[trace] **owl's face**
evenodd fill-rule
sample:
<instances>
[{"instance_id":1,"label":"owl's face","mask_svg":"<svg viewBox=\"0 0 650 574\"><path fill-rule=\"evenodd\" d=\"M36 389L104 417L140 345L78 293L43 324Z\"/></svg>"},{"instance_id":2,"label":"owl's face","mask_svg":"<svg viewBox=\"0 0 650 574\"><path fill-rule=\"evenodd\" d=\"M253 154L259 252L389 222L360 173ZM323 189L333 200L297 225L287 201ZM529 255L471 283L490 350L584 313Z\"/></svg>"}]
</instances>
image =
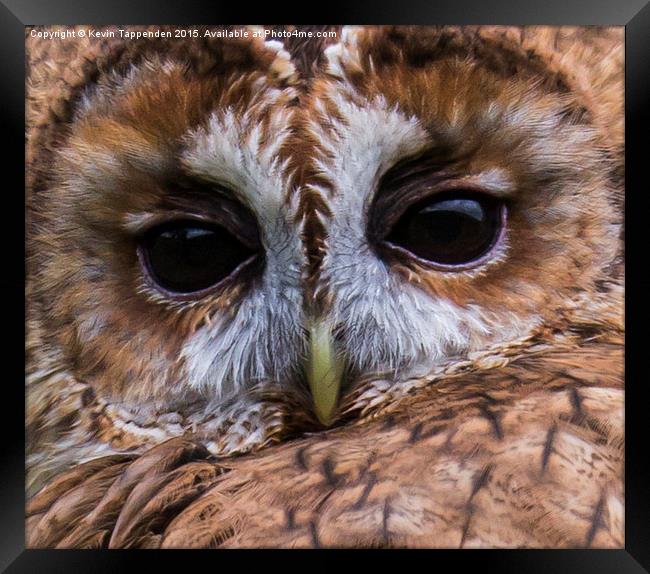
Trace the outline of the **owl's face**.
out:
<instances>
[{"instance_id":1,"label":"owl's face","mask_svg":"<svg viewBox=\"0 0 650 574\"><path fill-rule=\"evenodd\" d=\"M119 70L109 70L83 92L66 135L52 157L50 189L43 196L34 257L38 275L36 291L46 314L51 346L79 380L89 383L100 398L136 409L182 412L200 403L215 413L242 402L257 409L271 391L275 401L296 396L304 417L329 423L337 419L347 396L380 379L384 388L437 373L451 364L519 342L550 328L586 294L614 257L618 239L618 216L610 198L616 167L601 132L596 129L587 106L565 77L504 43L487 58L485 45L432 29L417 32L361 28L319 45L308 73L278 41L223 41L224 51L204 61L173 54L147 54Z\"/></svg>"}]
</instances>

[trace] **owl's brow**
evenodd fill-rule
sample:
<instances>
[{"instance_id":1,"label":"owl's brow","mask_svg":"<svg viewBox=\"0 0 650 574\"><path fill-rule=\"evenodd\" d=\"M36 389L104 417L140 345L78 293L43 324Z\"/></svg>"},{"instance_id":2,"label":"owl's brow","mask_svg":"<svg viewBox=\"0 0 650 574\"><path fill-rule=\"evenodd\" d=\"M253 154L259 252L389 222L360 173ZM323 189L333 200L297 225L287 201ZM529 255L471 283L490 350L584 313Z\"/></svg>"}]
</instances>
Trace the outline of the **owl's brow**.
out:
<instances>
[{"instance_id":1,"label":"owl's brow","mask_svg":"<svg viewBox=\"0 0 650 574\"><path fill-rule=\"evenodd\" d=\"M509 171L500 166L494 165L470 172L462 172L454 165L471 156L474 150L469 150L461 157L446 146L439 151L431 150L422 154L402 160L383 174L380 185L386 191L396 191L401 189L410 182L425 189L429 186L441 185L445 186L452 185L456 187L465 184L471 187L477 187L497 197L507 198L516 192L516 186Z\"/></svg>"},{"instance_id":2,"label":"owl's brow","mask_svg":"<svg viewBox=\"0 0 650 574\"><path fill-rule=\"evenodd\" d=\"M239 229L243 230L256 228L255 218L242 203L238 194L229 188L224 186L179 174L168 179L161 187L164 195L156 206L149 210L127 214L123 224L125 230L133 234L139 234L154 225L170 220L189 216L193 219L204 221L208 223L225 223L234 225Z\"/></svg>"},{"instance_id":3,"label":"owl's brow","mask_svg":"<svg viewBox=\"0 0 650 574\"><path fill-rule=\"evenodd\" d=\"M516 185L510 173L506 169L496 166L491 166L481 170L468 173L459 173L450 163L440 164L434 164L423 162L416 158L413 162L398 165L393 173L387 172L380 182L374 202L376 209L388 208L390 212L395 212L394 204L409 204L429 195L453 189L469 189L487 193L497 198L508 199L516 193Z\"/></svg>"}]
</instances>

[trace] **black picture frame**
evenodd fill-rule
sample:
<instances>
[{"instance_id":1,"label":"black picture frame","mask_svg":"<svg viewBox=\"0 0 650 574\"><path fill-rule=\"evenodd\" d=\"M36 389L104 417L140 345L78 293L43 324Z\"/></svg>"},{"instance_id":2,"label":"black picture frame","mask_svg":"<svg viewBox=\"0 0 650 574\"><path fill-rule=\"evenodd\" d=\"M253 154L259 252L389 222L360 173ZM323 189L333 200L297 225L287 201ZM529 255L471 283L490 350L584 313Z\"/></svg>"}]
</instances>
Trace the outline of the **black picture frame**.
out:
<instances>
[{"instance_id":1,"label":"black picture frame","mask_svg":"<svg viewBox=\"0 0 650 574\"><path fill-rule=\"evenodd\" d=\"M252 23L429 24L517 24L624 25L626 29L626 294L626 507L625 550L478 550L466 552L436 550L422 563L438 570L453 567L505 572L543 572L628 573L650 571L650 476L645 464L645 433L647 414L641 352L636 349L644 342L642 332L645 316L641 297L647 293L648 280L643 278L643 265L628 264L636 254L643 255L642 223L634 220L645 212L635 205L642 201L645 163L642 144L647 137L650 94L650 5L646 0L494 0L392 1L357 2L353 5L338 0L312 7L311 14L271 5L251 5L197 0L116 0L102 3L77 0L0 0L1 134L5 144L4 201L11 203L4 216L4 272L0 274L0 300L5 302L5 362L11 369L4 378L3 440L0 456L0 572L105 572L136 568L151 572L162 558L166 567L188 570L194 558L208 559L215 569L222 567L223 555L184 551L116 551L25 550L24 525L24 367L19 346L24 338L24 253L19 247L19 233L24 238L24 115L25 89L24 72L25 26L44 24L196 24ZM249 568L248 558L260 558L260 551L233 555L238 568ZM401 553L399 559L404 568L410 560L425 558L421 553ZM290 555L273 553L292 560L312 556L303 552ZM347 557L348 552L337 552L318 558Z\"/></svg>"}]
</instances>

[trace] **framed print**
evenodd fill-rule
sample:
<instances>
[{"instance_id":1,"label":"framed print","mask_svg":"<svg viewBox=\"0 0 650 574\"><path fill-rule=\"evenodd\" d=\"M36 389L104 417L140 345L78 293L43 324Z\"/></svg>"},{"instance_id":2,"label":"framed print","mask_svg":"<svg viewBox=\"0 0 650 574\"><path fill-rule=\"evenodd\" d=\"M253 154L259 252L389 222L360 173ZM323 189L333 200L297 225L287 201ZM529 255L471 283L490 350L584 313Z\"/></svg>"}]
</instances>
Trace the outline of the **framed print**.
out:
<instances>
[{"instance_id":1,"label":"framed print","mask_svg":"<svg viewBox=\"0 0 650 574\"><path fill-rule=\"evenodd\" d=\"M633 2L596 10L576 2L544 8L500 5L498 10L463 4L342 11L302 24L299 15L243 14L210 11L209 6L135 3L119 8L5 3L6 123L17 202L6 230L24 234L24 252L12 249L3 290L20 298L19 274L24 273L24 313L9 305L25 335L25 364L9 353L24 377L24 409L8 415L3 563L8 572L112 570L147 559L180 560L178 550L411 549L433 551L444 560L489 562L505 571L641 572L650 565L647 484L643 461L643 386L635 382L637 311L626 314L640 284L627 260L634 251L634 191L643 165L638 140L645 133L649 7Z\"/></svg>"}]
</instances>

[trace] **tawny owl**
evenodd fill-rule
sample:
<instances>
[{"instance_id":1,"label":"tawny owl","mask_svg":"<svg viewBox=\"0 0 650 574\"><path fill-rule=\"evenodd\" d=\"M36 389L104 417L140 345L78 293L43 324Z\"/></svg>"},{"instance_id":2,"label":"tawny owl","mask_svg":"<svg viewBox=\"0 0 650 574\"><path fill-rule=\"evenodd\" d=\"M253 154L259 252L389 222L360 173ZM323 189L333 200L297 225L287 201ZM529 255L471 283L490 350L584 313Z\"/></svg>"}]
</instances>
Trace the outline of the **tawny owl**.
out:
<instances>
[{"instance_id":1,"label":"tawny owl","mask_svg":"<svg viewBox=\"0 0 650 574\"><path fill-rule=\"evenodd\" d=\"M28 28L27 199L28 218L27 536L30 547L586 547L623 547L623 40L622 28L464 27L236 28L229 34L215 28L177 28L107 27L99 38L87 28Z\"/></svg>"}]
</instances>

